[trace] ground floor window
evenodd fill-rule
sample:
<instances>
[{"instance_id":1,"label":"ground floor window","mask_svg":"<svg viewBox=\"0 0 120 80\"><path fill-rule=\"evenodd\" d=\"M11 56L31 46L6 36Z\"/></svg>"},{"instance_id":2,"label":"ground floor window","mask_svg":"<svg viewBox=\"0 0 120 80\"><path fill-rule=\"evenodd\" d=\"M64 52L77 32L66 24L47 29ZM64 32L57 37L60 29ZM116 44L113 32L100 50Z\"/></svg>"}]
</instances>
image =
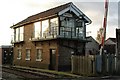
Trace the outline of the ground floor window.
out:
<instances>
[{"instance_id":1,"label":"ground floor window","mask_svg":"<svg viewBox=\"0 0 120 80\"><path fill-rule=\"evenodd\" d=\"M30 60L30 56L31 50L30 49L26 49L26 60Z\"/></svg>"},{"instance_id":2,"label":"ground floor window","mask_svg":"<svg viewBox=\"0 0 120 80\"><path fill-rule=\"evenodd\" d=\"M42 61L42 51L43 53L42 49L37 49L36 54L36 61Z\"/></svg>"},{"instance_id":3,"label":"ground floor window","mask_svg":"<svg viewBox=\"0 0 120 80\"><path fill-rule=\"evenodd\" d=\"M17 51L18 55L17 53L17 59L21 59L22 58L22 54L21 49L18 49Z\"/></svg>"}]
</instances>

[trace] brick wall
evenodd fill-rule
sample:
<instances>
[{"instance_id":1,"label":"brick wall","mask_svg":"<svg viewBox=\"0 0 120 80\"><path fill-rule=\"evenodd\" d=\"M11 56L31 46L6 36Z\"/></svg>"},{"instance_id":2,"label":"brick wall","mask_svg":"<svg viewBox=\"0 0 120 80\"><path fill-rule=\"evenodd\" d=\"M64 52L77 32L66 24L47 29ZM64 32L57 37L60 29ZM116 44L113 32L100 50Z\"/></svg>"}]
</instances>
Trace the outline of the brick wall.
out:
<instances>
[{"instance_id":1,"label":"brick wall","mask_svg":"<svg viewBox=\"0 0 120 80\"><path fill-rule=\"evenodd\" d=\"M17 42L14 46L14 65L24 66L29 67L33 67L42 68L49 69L50 60L50 56L49 52L50 54L50 49L56 49L57 51L57 44L56 40L44 41L31 41L31 39L30 39L33 35L34 28L33 24L29 24L25 26L24 27L24 35L25 33L24 38L24 42L18 43ZM38 48L43 50L42 57L42 61L36 61L36 49ZM31 59L29 60L25 60L26 56L26 49L30 49L31 51ZM17 54L18 56L17 50L20 49L21 49L22 53L22 59L20 60L17 59Z\"/></svg>"}]
</instances>

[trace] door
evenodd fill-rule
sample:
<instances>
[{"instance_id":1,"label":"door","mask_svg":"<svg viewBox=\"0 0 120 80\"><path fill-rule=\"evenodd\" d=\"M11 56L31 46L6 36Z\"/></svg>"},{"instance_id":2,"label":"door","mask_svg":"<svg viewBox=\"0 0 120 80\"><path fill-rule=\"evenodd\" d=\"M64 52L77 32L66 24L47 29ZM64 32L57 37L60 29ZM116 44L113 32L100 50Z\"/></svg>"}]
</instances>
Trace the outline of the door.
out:
<instances>
[{"instance_id":1,"label":"door","mask_svg":"<svg viewBox=\"0 0 120 80\"><path fill-rule=\"evenodd\" d=\"M56 50L54 49L50 49L50 64L49 69L51 70L55 70L56 64Z\"/></svg>"}]
</instances>

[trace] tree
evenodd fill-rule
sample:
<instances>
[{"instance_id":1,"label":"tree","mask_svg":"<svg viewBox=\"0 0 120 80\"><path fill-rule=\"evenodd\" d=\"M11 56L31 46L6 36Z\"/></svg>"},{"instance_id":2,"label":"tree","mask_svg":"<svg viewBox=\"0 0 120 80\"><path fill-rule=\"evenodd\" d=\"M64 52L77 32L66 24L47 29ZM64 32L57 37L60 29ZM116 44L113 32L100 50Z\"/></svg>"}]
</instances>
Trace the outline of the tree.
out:
<instances>
[{"instance_id":1,"label":"tree","mask_svg":"<svg viewBox=\"0 0 120 80\"><path fill-rule=\"evenodd\" d=\"M101 44L102 37L103 29L104 28L99 28L99 31L97 31L97 35L96 39L99 44Z\"/></svg>"}]
</instances>

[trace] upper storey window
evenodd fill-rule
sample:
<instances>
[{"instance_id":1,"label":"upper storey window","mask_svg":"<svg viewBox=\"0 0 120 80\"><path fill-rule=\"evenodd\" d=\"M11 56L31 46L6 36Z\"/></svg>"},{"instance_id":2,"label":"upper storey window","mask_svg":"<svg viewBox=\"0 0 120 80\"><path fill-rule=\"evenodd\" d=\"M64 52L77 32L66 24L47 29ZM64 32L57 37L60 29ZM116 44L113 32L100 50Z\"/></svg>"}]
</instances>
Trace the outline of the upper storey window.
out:
<instances>
[{"instance_id":1,"label":"upper storey window","mask_svg":"<svg viewBox=\"0 0 120 80\"><path fill-rule=\"evenodd\" d=\"M49 35L49 21L48 20L44 20L43 22L42 20L42 37L50 36Z\"/></svg>"},{"instance_id":2,"label":"upper storey window","mask_svg":"<svg viewBox=\"0 0 120 80\"><path fill-rule=\"evenodd\" d=\"M74 27L75 24L73 23L75 22L73 17L72 14L68 13L65 13L65 15L64 13L62 17L61 15L61 26L64 27Z\"/></svg>"},{"instance_id":3,"label":"upper storey window","mask_svg":"<svg viewBox=\"0 0 120 80\"><path fill-rule=\"evenodd\" d=\"M21 41L25 40L24 39L24 27L18 27L20 28L16 28L15 31L15 40L16 42Z\"/></svg>"},{"instance_id":4,"label":"upper storey window","mask_svg":"<svg viewBox=\"0 0 120 80\"><path fill-rule=\"evenodd\" d=\"M34 25L34 37L36 38L40 38L41 34L41 22L35 22Z\"/></svg>"},{"instance_id":5,"label":"upper storey window","mask_svg":"<svg viewBox=\"0 0 120 80\"><path fill-rule=\"evenodd\" d=\"M24 28L22 27L20 27L20 35L19 33L20 37L20 41L23 41L24 37Z\"/></svg>"},{"instance_id":6,"label":"upper storey window","mask_svg":"<svg viewBox=\"0 0 120 80\"><path fill-rule=\"evenodd\" d=\"M50 19L50 35L57 35L58 31L57 33L58 29L57 31L58 27L58 18L52 18L54 19Z\"/></svg>"}]
</instances>

